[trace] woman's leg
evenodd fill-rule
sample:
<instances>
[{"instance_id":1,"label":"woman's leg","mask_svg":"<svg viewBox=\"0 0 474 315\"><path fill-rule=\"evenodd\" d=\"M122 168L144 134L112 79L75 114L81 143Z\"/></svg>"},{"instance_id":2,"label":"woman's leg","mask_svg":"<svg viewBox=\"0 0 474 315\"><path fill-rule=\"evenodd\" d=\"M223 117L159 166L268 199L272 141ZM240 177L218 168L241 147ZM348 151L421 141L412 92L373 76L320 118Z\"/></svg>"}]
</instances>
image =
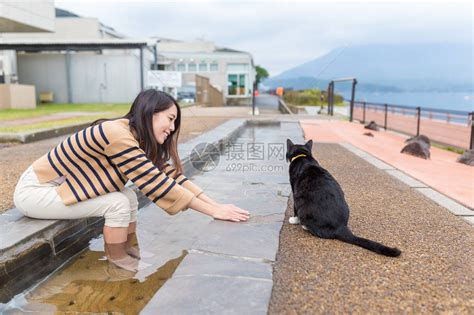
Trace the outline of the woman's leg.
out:
<instances>
[{"instance_id":1,"label":"woman's leg","mask_svg":"<svg viewBox=\"0 0 474 315\"><path fill-rule=\"evenodd\" d=\"M136 231L136 226L138 207L138 201L136 193L134 190L128 187L125 187L121 192L125 195L126 195L129 200L130 205L131 209L130 216L129 224L128 233L135 233Z\"/></svg>"},{"instance_id":2,"label":"woman's leg","mask_svg":"<svg viewBox=\"0 0 474 315\"><path fill-rule=\"evenodd\" d=\"M126 188L121 191L129 198L131 209L130 222L128 227L127 236L126 243L127 241L126 247L127 253L133 257L140 259L140 253L136 231L137 223L138 200L136 194L134 190L130 188Z\"/></svg>"},{"instance_id":3,"label":"woman's leg","mask_svg":"<svg viewBox=\"0 0 474 315\"><path fill-rule=\"evenodd\" d=\"M132 209L130 219L130 223L128 228L127 243L127 253L133 257L140 259L141 258L149 258L155 255L154 254L140 249L139 242L136 230L137 230L138 201L136 192L130 188L125 188L122 192L129 198L131 209Z\"/></svg>"},{"instance_id":4,"label":"woman's leg","mask_svg":"<svg viewBox=\"0 0 474 315\"><path fill-rule=\"evenodd\" d=\"M103 233L105 242L110 243L121 243L126 242L127 238L128 227L120 228L122 227L109 227L105 225L104 226Z\"/></svg>"},{"instance_id":5,"label":"woman's leg","mask_svg":"<svg viewBox=\"0 0 474 315\"><path fill-rule=\"evenodd\" d=\"M51 184L38 184L36 177L32 171L18 183L14 197L15 205L26 215L33 218L44 219L75 219L89 217L98 217L103 216L105 219L104 232L105 250L110 261L123 268L129 270L135 270L138 265L138 261L127 254L126 249L128 230L132 209L129 198L125 193L119 192L112 192L68 206L64 205L56 191L57 185Z\"/></svg>"}]
</instances>

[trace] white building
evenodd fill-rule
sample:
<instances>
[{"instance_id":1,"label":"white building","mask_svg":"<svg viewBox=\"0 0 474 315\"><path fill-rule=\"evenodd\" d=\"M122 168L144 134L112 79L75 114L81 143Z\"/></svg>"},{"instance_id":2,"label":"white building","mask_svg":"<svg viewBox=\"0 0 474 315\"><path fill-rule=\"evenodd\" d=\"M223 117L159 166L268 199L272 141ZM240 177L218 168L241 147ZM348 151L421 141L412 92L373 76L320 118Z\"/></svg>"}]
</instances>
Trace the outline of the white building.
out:
<instances>
[{"instance_id":1,"label":"white building","mask_svg":"<svg viewBox=\"0 0 474 315\"><path fill-rule=\"evenodd\" d=\"M37 99L42 92L53 92L55 103L130 103L146 84L146 72L150 67L153 57L152 50L147 48L149 43L145 40L129 39L94 18L81 17L67 11L56 9L55 28L54 32L48 33L6 33L0 34L0 49L6 49L10 48L15 49L14 56L11 60L16 66L16 72L10 74L11 82L17 82L36 86Z\"/></svg>"},{"instance_id":2,"label":"white building","mask_svg":"<svg viewBox=\"0 0 474 315\"><path fill-rule=\"evenodd\" d=\"M0 0L0 38L3 33L13 32L17 33L22 32L50 32L54 31L54 2L50 0L22 1L14 0ZM36 108L35 91L35 87L30 85L11 84L17 82L17 70L16 55L14 51L6 50L0 50L0 108Z\"/></svg>"},{"instance_id":3,"label":"white building","mask_svg":"<svg viewBox=\"0 0 474 315\"><path fill-rule=\"evenodd\" d=\"M50 32L54 31L54 0L48 0L22 1L14 0L0 0L0 32Z\"/></svg>"},{"instance_id":4,"label":"white building","mask_svg":"<svg viewBox=\"0 0 474 315\"><path fill-rule=\"evenodd\" d=\"M11 32L17 33L26 32L54 32L54 20L55 16L54 11L54 0L20 1L0 0L0 38ZM15 53L11 51L0 51L0 83L15 83L17 79L16 75L16 71Z\"/></svg>"},{"instance_id":5,"label":"white building","mask_svg":"<svg viewBox=\"0 0 474 315\"><path fill-rule=\"evenodd\" d=\"M192 41L182 41L160 38L156 38L157 42L156 47L158 58L158 70L177 71L182 73L182 90L191 91L195 88L195 78L196 74L209 78L212 85L222 92L225 99L225 103L229 105L246 105L250 104L252 97L253 84L256 77L256 72L252 57L249 53L226 48L218 47L212 42L200 40Z\"/></svg>"}]
</instances>

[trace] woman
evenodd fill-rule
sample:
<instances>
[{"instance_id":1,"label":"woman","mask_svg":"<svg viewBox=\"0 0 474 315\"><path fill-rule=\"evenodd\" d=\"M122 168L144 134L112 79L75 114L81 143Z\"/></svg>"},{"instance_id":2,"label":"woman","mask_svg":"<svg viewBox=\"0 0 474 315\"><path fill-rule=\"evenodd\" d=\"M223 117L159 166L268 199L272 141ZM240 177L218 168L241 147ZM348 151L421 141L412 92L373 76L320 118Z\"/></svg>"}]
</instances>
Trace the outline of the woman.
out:
<instances>
[{"instance_id":1,"label":"woman","mask_svg":"<svg viewBox=\"0 0 474 315\"><path fill-rule=\"evenodd\" d=\"M94 122L91 126L72 135L46 154L34 162L21 176L14 193L14 203L19 210L29 217L41 219L72 219L97 216L103 216L105 220L104 229L105 252L109 261L124 269L135 271L138 265L139 251L134 245L136 237L136 219L138 204L135 192L123 185L130 179L148 198L171 215L190 208L218 219L234 221L247 221L250 213L231 204L220 204L205 195L201 189L182 175L182 166L178 156L177 147L181 116L180 108L175 100L166 93L150 89L140 93L134 101L128 114L116 120L101 120ZM171 157L174 167L166 163Z\"/></svg>"}]
</instances>

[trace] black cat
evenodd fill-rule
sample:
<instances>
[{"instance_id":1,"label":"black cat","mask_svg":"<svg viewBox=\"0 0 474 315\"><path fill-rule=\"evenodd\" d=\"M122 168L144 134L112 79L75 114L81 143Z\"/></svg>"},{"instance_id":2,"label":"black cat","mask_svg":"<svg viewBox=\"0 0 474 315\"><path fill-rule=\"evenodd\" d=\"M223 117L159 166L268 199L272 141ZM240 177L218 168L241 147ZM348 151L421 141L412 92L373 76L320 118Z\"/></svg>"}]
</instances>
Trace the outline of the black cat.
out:
<instances>
[{"instance_id":1,"label":"black cat","mask_svg":"<svg viewBox=\"0 0 474 315\"><path fill-rule=\"evenodd\" d=\"M291 187L293 192L295 217L290 218L290 224L297 224L301 222L302 226L314 235L322 238L335 239L356 245L386 256L396 257L400 255L401 251L396 248L391 248L370 240L353 235L351 231L347 226L349 218L349 208L345 200L343 191L338 183L328 171L319 165L319 164L312 156L312 140L308 141L305 145L299 145L293 144L291 140L287 138L287 151L286 158L290 163L289 171Z\"/></svg>"}]
</instances>

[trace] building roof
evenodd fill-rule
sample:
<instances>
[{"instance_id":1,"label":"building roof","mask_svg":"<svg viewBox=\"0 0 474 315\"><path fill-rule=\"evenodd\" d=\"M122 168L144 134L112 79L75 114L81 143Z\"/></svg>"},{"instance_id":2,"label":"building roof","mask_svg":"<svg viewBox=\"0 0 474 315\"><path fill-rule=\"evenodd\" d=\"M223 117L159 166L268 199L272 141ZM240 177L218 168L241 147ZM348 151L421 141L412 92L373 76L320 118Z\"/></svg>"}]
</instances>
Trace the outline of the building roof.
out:
<instances>
[{"instance_id":1,"label":"building roof","mask_svg":"<svg viewBox=\"0 0 474 315\"><path fill-rule=\"evenodd\" d=\"M39 51L43 51L50 50L54 51L61 50L87 50L110 49L125 49L142 48L146 47L150 43L146 40L134 39L92 39L78 40L46 38L36 39L0 39L0 50L16 50Z\"/></svg>"},{"instance_id":2,"label":"building roof","mask_svg":"<svg viewBox=\"0 0 474 315\"><path fill-rule=\"evenodd\" d=\"M157 36L153 36L149 39L155 40L159 43L167 44L178 43L187 44L191 45L195 44L204 43L202 44L208 43L212 45L212 49L208 51L201 51L196 48L195 52L189 49L189 48L184 51L182 51L179 49L175 51L169 50L164 51L160 51L160 53L181 53L181 52L189 54L190 53L201 53L205 52L210 53L234 53L252 55L247 52L229 48L216 46L214 44L212 41L207 41L200 39L193 41L186 41L167 38Z\"/></svg>"},{"instance_id":3,"label":"building roof","mask_svg":"<svg viewBox=\"0 0 474 315\"><path fill-rule=\"evenodd\" d=\"M249 54L246 52L237 50L224 47L216 47L215 52L223 52L238 53L242 53Z\"/></svg>"},{"instance_id":4,"label":"building roof","mask_svg":"<svg viewBox=\"0 0 474 315\"><path fill-rule=\"evenodd\" d=\"M56 16L56 18L85 18L74 13L73 12L58 8L55 8ZM120 33L113 28L113 27L106 25L99 21L99 24L102 30L108 33L108 34L117 38L125 38L126 36Z\"/></svg>"},{"instance_id":5,"label":"building roof","mask_svg":"<svg viewBox=\"0 0 474 315\"><path fill-rule=\"evenodd\" d=\"M179 40L168 38L156 36L153 36L149 37L159 42L184 42L181 40Z\"/></svg>"},{"instance_id":6,"label":"building roof","mask_svg":"<svg viewBox=\"0 0 474 315\"><path fill-rule=\"evenodd\" d=\"M64 18L65 17L80 17L80 16L76 14L66 10L58 8L55 8L55 16L58 17Z\"/></svg>"}]
</instances>

